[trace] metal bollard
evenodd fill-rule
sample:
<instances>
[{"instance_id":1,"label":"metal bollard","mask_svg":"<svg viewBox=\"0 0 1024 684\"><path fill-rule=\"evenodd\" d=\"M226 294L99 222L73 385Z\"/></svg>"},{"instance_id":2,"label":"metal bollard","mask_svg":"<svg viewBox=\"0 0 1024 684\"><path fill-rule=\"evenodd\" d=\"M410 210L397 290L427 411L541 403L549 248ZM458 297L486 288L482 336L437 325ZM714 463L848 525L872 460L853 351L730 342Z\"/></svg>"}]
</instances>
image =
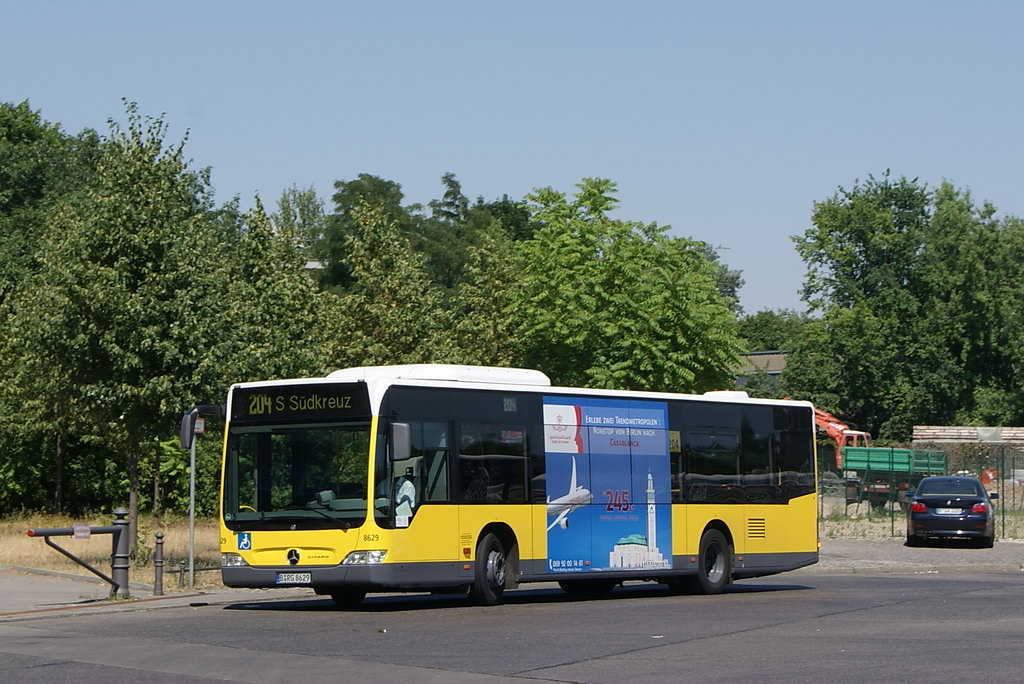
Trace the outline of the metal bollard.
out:
<instances>
[{"instance_id":1,"label":"metal bollard","mask_svg":"<svg viewBox=\"0 0 1024 684\"><path fill-rule=\"evenodd\" d=\"M184 580L186 572L187 561L183 559L179 560L178 583L178 588L183 590L184 586Z\"/></svg>"},{"instance_id":2,"label":"metal bollard","mask_svg":"<svg viewBox=\"0 0 1024 684\"><path fill-rule=\"evenodd\" d=\"M154 556L154 568L155 572L154 583L154 596L163 596L163 555L164 533L158 531L155 536L156 538Z\"/></svg>"},{"instance_id":3,"label":"metal bollard","mask_svg":"<svg viewBox=\"0 0 1024 684\"><path fill-rule=\"evenodd\" d=\"M112 568L112 579L115 585L112 595L125 598L130 596L129 579L130 556L129 549L129 530L128 511L121 506L114 511L115 519L112 524L119 530L113 537Z\"/></svg>"}]
</instances>

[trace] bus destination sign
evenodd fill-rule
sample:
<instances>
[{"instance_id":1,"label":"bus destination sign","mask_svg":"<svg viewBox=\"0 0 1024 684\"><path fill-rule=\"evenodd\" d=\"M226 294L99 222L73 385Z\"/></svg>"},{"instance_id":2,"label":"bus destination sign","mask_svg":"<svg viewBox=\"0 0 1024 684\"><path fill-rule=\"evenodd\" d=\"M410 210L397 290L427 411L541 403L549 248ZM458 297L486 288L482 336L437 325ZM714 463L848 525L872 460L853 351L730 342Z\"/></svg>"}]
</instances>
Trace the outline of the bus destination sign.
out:
<instances>
[{"instance_id":1,"label":"bus destination sign","mask_svg":"<svg viewBox=\"0 0 1024 684\"><path fill-rule=\"evenodd\" d=\"M324 421L366 419L370 416L369 403L366 385L361 383L278 385L236 388L232 397L231 418L232 422L275 422L282 419L309 421Z\"/></svg>"}]
</instances>

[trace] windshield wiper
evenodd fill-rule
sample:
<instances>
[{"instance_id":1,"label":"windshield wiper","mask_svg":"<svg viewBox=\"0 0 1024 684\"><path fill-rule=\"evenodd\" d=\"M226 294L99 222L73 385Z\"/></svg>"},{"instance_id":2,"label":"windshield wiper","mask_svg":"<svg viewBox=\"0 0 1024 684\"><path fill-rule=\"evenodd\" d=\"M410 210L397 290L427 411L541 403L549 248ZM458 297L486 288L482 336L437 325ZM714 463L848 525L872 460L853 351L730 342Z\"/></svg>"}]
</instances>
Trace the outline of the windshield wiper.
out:
<instances>
[{"instance_id":1,"label":"windshield wiper","mask_svg":"<svg viewBox=\"0 0 1024 684\"><path fill-rule=\"evenodd\" d=\"M347 530L352 527L351 523L341 520L331 516L321 509L309 506L306 510L311 510L315 512L330 521L343 530Z\"/></svg>"},{"instance_id":2,"label":"windshield wiper","mask_svg":"<svg viewBox=\"0 0 1024 684\"><path fill-rule=\"evenodd\" d=\"M317 508L296 506L286 508L285 511L312 511L325 518L331 522L340 529L345 530L351 529L353 525L346 521L338 519ZM260 522L309 520L309 516L291 514L281 515L276 512L272 512L268 514L261 512Z\"/></svg>"}]
</instances>

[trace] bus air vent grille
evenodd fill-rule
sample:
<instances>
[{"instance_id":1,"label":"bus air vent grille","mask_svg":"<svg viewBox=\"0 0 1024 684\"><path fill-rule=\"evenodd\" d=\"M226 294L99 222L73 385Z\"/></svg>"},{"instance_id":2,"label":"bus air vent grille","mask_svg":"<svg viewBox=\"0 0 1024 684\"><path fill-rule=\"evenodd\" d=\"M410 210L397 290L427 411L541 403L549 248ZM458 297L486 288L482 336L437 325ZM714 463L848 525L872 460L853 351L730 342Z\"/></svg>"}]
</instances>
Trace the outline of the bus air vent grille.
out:
<instances>
[{"instance_id":1,"label":"bus air vent grille","mask_svg":"<svg viewBox=\"0 0 1024 684\"><path fill-rule=\"evenodd\" d=\"M765 539L767 535L766 524L766 520L763 518L751 518L747 520L747 526L748 538L753 539Z\"/></svg>"}]
</instances>

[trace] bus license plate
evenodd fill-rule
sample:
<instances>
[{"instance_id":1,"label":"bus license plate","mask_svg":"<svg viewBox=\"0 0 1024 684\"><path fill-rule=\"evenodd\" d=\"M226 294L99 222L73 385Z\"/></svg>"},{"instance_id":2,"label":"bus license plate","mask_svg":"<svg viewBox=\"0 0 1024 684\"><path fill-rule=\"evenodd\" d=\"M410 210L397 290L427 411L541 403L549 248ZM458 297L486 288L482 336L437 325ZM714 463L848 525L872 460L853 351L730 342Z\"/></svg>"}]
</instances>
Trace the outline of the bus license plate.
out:
<instances>
[{"instance_id":1,"label":"bus license plate","mask_svg":"<svg viewBox=\"0 0 1024 684\"><path fill-rule=\"evenodd\" d=\"M276 584L307 584L311 582L311 573L276 573Z\"/></svg>"},{"instance_id":2,"label":"bus license plate","mask_svg":"<svg viewBox=\"0 0 1024 684\"><path fill-rule=\"evenodd\" d=\"M936 508L936 514L941 515L960 515L962 511L958 508Z\"/></svg>"}]
</instances>

